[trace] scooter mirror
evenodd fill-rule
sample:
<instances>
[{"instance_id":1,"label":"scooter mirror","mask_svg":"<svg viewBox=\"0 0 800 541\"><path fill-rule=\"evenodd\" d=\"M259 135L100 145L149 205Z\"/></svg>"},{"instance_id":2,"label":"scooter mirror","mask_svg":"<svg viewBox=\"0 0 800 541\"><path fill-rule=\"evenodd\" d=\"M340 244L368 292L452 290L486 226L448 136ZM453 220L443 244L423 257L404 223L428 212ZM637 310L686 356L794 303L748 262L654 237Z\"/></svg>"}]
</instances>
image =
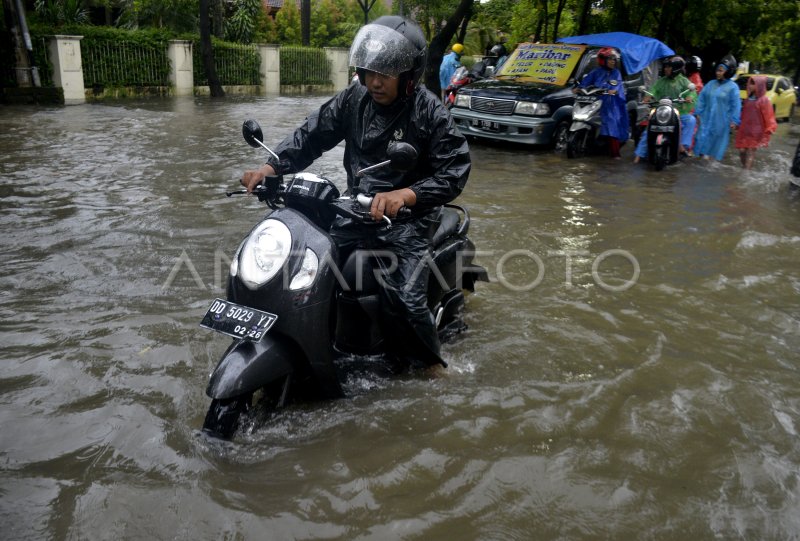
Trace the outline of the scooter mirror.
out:
<instances>
[{"instance_id":1,"label":"scooter mirror","mask_svg":"<svg viewBox=\"0 0 800 541\"><path fill-rule=\"evenodd\" d=\"M263 143L263 132L258 122L252 119L248 119L243 123L242 130L243 137L250 146L256 148L262 147L261 143Z\"/></svg>"},{"instance_id":2,"label":"scooter mirror","mask_svg":"<svg viewBox=\"0 0 800 541\"><path fill-rule=\"evenodd\" d=\"M403 142L390 142L387 148L387 154L393 169L398 171L405 172L411 170L416 164L418 155L417 151L411 144Z\"/></svg>"}]
</instances>

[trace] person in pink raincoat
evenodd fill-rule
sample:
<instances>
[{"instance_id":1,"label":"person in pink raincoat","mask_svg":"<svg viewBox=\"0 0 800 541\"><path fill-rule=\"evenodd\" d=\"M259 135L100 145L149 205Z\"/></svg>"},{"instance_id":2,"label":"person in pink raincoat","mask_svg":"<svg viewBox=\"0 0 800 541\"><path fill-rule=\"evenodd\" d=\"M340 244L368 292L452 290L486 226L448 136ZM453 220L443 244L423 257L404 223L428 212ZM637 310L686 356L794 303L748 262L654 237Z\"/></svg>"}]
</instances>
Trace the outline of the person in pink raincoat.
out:
<instances>
[{"instance_id":1,"label":"person in pink raincoat","mask_svg":"<svg viewBox=\"0 0 800 541\"><path fill-rule=\"evenodd\" d=\"M771 136L777 128L776 122L772 105L766 94L766 76L752 76L748 79L747 86L748 97L743 102L741 114L741 123L736 135L735 146L739 149L740 157L743 168L748 169L752 168L757 148L767 147Z\"/></svg>"}]
</instances>

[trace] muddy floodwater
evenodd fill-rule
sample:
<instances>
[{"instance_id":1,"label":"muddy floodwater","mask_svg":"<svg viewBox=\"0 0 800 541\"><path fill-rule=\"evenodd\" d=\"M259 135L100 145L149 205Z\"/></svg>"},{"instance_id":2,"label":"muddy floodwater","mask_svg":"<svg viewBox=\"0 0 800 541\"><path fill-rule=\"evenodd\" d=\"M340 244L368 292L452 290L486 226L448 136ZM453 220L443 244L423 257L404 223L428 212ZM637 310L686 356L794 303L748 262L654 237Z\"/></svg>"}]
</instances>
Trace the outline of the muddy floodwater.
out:
<instances>
[{"instance_id":1,"label":"muddy floodwater","mask_svg":"<svg viewBox=\"0 0 800 541\"><path fill-rule=\"evenodd\" d=\"M471 236L492 279L466 298L468 331L442 351L450 367L440 373L412 373L389 379L360 372L348 377L346 399L292 406L275 417L245 426L232 443L220 446L198 435L209 401L204 392L208 377L229 340L197 326L206 309L223 291L229 261L241 239L268 209L251 197L226 198L244 169L263 163L264 153L246 146L240 134L243 120L254 117L264 127L266 142L275 145L325 97L137 100L65 107L0 107L0 539L271 540L799 539L800 524L800 193L789 188L789 166L800 129L781 123L769 149L758 153L754 171L741 171L732 149L721 164L690 159L658 173L633 161L631 144L623 148L623 161L594 156L575 161L545 150L471 142L473 171L460 201L473 213ZM308 169L343 184L339 146Z\"/></svg>"}]
</instances>

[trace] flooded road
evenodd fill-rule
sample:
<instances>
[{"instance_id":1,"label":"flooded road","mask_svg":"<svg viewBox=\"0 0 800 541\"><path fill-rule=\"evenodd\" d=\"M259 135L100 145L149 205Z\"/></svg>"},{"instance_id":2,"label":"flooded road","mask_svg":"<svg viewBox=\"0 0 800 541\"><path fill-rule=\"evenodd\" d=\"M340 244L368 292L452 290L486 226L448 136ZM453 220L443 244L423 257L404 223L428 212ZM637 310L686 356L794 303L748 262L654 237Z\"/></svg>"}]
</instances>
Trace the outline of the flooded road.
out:
<instances>
[{"instance_id":1,"label":"flooded road","mask_svg":"<svg viewBox=\"0 0 800 541\"><path fill-rule=\"evenodd\" d=\"M800 539L800 258L800 194L788 189L789 163L800 131L782 123L769 150L758 153L754 172L741 171L731 150L722 164L691 160L658 173L630 162L630 144L619 162L597 157L576 161L544 151L472 143L473 172L461 199L473 215L471 235L493 280L467 298L469 332L443 350L451 368L441 375L412 374L394 379L355 377L348 381L349 399L298 406L247 430L228 446L211 445L197 434L208 406L204 385L229 340L197 326L212 298L222 295L228 262L241 238L267 210L252 198L225 198L242 171L264 160L240 138L243 119L256 118L273 146L325 99L318 97L132 101L60 108L0 107L0 230L2 237L0 308L0 537L10 539L494 539ZM342 183L339 146L309 169Z\"/></svg>"}]
</instances>

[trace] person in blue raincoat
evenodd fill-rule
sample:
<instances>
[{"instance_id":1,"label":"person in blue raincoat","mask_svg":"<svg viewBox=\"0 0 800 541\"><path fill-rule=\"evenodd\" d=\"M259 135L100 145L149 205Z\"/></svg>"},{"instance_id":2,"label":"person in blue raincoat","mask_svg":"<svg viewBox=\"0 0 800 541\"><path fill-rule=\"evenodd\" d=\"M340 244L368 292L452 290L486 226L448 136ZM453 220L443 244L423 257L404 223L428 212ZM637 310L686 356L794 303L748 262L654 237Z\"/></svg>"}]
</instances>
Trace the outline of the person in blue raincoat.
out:
<instances>
[{"instance_id":1,"label":"person in blue raincoat","mask_svg":"<svg viewBox=\"0 0 800 541\"><path fill-rule=\"evenodd\" d=\"M463 45L459 43L455 43L451 49L451 53L445 55L440 66L439 74L441 95L444 97L446 88L449 86L450 80L457 68L461 66L460 59L464 49Z\"/></svg>"},{"instance_id":2,"label":"person in blue raincoat","mask_svg":"<svg viewBox=\"0 0 800 541\"><path fill-rule=\"evenodd\" d=\"M723 158L728 146L730 131L740 125L741 106L740 93L737 84L731 80L736 70L736 61L731 55L727 55L717 66L715 73L716 78L705 85L699 96L695 113L697 117L699 126L696 137L695 154L708 158L713 158L719 161Z\"/></svg>"},{"instance_id":3,"label":"person in blue raincoat","mask_svg":"<svg viewBox=\"0 0 800 541\"><path fill-rule=\"evenodd\" d=\"M626 101L622 75L618 68L620 55L614 48L604 47L599 50L597 56L598 67L593 70L582 79L579 85L581 87L600 87L606 89L609 93L602 95L601 124L600 135L607 139L609 152L614 159L620 159L620 145L629 138L629 123L626 106Z\"/></svg>"}]
</instances>

